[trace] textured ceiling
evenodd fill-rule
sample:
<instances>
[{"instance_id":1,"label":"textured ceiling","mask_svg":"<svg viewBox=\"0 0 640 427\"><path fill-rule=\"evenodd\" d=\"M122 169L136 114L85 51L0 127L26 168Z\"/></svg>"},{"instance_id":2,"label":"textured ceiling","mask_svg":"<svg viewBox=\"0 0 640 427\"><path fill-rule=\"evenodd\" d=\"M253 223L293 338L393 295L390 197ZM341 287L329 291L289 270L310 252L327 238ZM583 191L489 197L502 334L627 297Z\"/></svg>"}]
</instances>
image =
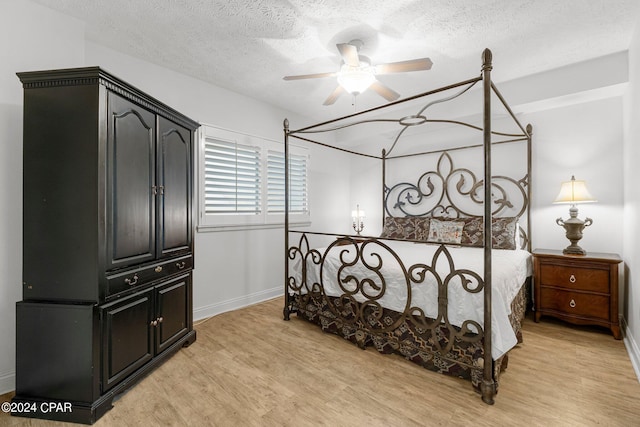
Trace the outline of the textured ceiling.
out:
<instances>
[{"instance_id":1,"label":"textured ceiling","mask_svg":"<svg viewBox=\"0 0 640 427\"><path fill-rule=\"evenodd\" d=\"M337 71L340 61L335 44L358 38L365 42L361 53L370 57L374 63L392 62L429 56L434 63L433 70L380 76L379 80L405 97L477 75L480 69L480 54L486 46L494 52L494 80L503 81L628 49L634 26L640 16L640 0L630 0L272 0L34 0L35 2L84 21L88 40L223 87L314 118L334 117L384 103L384 99L370 91L357 96L355 108L352 96L344 95L332 106L322 106L323 101L337 85L334 79L282 81L284 75Z\"/></svg>"}]
</instances>

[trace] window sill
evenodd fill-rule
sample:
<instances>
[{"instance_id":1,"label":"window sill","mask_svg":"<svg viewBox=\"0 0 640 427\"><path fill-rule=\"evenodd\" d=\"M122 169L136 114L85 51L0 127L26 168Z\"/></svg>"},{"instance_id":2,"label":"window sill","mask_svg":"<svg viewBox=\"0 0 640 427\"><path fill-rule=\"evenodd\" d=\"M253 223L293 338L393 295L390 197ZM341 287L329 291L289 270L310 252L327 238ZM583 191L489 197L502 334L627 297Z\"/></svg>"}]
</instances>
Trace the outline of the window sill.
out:
<instances>
[{"instance_id":1,"label":"window sill","mask_svg":"<svg viewBox=\"0 0 640 427\"><path fill-rule=\"evenodd\" d=\"M232 225L198 225L195 230L199 233L217 232L236 231L250 230L271 229L284 229L284 223L275 223L271 224L254 224ZM302 222L290 222L290 226L303 227L311 225L311 221L306 221Z\"/></svg>"}]
</instances>

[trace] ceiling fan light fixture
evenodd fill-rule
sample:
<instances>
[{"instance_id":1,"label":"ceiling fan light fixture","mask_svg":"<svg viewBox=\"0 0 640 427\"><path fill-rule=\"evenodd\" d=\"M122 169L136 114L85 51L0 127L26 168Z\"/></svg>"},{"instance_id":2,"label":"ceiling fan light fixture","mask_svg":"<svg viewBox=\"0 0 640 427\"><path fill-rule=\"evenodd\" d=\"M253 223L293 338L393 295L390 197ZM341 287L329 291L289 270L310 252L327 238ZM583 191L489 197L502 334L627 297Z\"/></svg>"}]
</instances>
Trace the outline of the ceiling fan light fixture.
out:
<instances>
[{"instance_id":1,"label":"ceiling fan light fixture","mask_svg":"<svg viewBox=\"0 0 640 427\"><path fill-rule=\"evenodd\" d=\"M340 69L336 72L328 72L289 76L282 77L286 80L313 79L315 78L336 77L338 85L322 105L332 105L343 92L356 96L370 89L390 102L397 100L401 95L385 85L376 78L377 75L427 70L432 69L432 61L428 58L421 58L397 62L378 64L374 66L369 58L358 53L364 44L361 40L356 39L346 43L335 44L342 59ZM414 125L421 124L427 119L420 116L407 118L407 125ZM355 107L355 98L353 104Z\"/></svg>"},{"instance_id":2,"label":"ceiling fan light fixture","mask_svg":"<svg viewBox=\"0 0 640 427\"><path fill-rule=\"evenodd\" d=\"M353 67L346 64L343 64L337 76L338 83L349 93L356 95L364 92L376 79L373 70L369 65L362 67Z\"/></svg>"}]
</instances>

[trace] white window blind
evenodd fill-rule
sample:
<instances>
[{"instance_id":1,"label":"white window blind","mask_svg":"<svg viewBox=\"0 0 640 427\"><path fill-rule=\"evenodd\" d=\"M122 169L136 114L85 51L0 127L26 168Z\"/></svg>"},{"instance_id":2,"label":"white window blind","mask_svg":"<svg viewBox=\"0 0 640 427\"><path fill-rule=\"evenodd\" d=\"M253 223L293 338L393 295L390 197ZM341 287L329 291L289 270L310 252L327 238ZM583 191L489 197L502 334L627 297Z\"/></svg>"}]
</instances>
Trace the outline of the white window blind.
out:
<instances>
[{"instance_id":1,"label":"white window blind","mask_svg":"<svg viewBox=\"0 0 640 427\"><path fill-rule=\"evenodd\" d=\"M199 216L198 229L210 229L236 227L278 226L284 223L285 194L284 189L284 143L205 125L199 130L201 137L199 183L200 212ZM309 209L309 156L306 149L290 144L289 155L290 200L289 205L289 223L308 223L310 218Z\"/></svg>"},{"instance_id":2,"label":"white window blind","mask_svg":"<svg viewBox=\"0 0 640 427\"><path fill-rule=\"evenodd\" d=\"M209 138L205 138L204 149L204 182L205 214L259 214L261 210L261 155L259 147L242 145L232 142Z\"/></svg>"},{"instance_id":3,"label":"white window blind","mask_svg":"<svg viewBox=\"0 0 640 427\"><path fill-rule=\"evenodd\" d=\"M289 210L290 214L304 214L308 212L307 164L307 156L299 154L289 154L289 191L290 195L289 204ZM268 194L267 211L269 214L278 213L284 213L285 209L285 173L284 152L269 150L267 164L267 190Z\"/></svg>"}]
</instances>

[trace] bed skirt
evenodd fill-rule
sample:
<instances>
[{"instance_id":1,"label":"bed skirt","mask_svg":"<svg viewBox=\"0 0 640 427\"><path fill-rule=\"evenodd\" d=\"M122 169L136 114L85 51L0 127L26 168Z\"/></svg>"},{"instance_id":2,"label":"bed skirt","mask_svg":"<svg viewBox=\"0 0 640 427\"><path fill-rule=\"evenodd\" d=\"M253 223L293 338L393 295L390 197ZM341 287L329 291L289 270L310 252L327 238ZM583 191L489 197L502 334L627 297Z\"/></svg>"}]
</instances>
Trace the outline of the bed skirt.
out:
<instances>
[{"instance_id":1,"label":"bed skirt","mask_svg":"<svg viewBox=\"0 0 640 427\"><path fill-rule=\"evenodd\" d=\"M382 313L377 313L366 317L368 325L364 325L361 320L356 320L357 302L347 298L330 297L319 294L294 294L293 299L293 308L299 317L321 326L322 330L343 337L362 348L373 346L382 354L396 353L427 369L444 374L470 380L475 389L479 390L482 381L484 362L493 360L484 356L482 339L466 341L455 338L449 350L445 352L441 350L449 347L450 331L442 325L431 329L424 328L410 316L384 308ZM529 282L527 281L512 302L509 319L520 344L522 341L521 327L527 307ZM508 352L494 362L494 379L497 391L499 374L508 366ZM387 330L386 325L394 324L403 318L395 329Z\"/></svg>"}]
</instances>

